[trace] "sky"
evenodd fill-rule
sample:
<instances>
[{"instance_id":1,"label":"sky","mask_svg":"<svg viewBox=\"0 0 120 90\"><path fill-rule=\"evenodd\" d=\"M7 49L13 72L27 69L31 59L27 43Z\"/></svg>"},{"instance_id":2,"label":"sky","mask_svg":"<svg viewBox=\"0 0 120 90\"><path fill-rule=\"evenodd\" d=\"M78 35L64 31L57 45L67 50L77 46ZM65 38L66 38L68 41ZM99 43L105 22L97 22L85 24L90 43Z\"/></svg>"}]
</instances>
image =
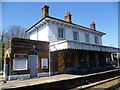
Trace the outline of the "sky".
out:
<instances>
[{"instance_id":1,"label":"sky","mask_svg":"<svg viewBox=\"0 0 120 90\"><path fill-rule=\"evenodd\" d=\"M48 7L49 5L49 16L64 20L64 17L67 12L70 12L72 15L72 21L73 23L87 27L90 27L90 23L93 21L94 21L96 25L96 29L99 31L106 33L106 35L104 35L102 39L103 45L111 46L114 47L118 46L118 3L116 2L47 2ZM33 25L38 22L41 18L41 7L46 4L45 2L2 2L2 28L5 29L6 29L12 25L19 25L27 29L28 29Z\"/></svg>"}]
</instances>

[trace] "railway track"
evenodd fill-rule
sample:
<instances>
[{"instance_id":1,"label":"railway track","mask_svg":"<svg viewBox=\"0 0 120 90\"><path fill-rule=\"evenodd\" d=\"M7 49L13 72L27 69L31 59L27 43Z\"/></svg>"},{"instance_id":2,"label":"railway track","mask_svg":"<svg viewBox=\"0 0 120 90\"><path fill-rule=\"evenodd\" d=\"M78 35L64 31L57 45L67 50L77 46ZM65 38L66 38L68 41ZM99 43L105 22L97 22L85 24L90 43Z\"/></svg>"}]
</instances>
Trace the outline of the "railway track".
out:
<instances>
[{"instance_id":1,"label":"railway track","mask_svg":"<svg viewBox=\"0 0 120 90\"><path fill-rule=\"evenodd\" d=\"M102 89L113 88L115 87L111 87L116 85L118 88L119 84L120 74L120 69L114 69L116 70L111 70L102 72L89 74L85 75L76 75L64 74L58 75L47 77L35 79L32 80L32 79L29 80L17 81L13 83L10 81L8 81L5 85L4 83L2 87L1 85L1 88L6 89L16 89L14 90L19 89L19 90L23 89L32 89L30 88L34 89L38 88L44 90L52 88L67 89L67 90L70 89L74 90L75 89L89 89L94 90L92 89L96 90L98 88L104 90ZM115 85L109 84L111 82L115 83ZM110 85L112 86L109 86ZM104 88L101 88L102 87Z\"/></svg>"},{"instance_id":2,"label":"railway track","mask_svg":"<svg viewBox=\"0 0 120 90\"><path fill-rule=\"evenodd\" d=\"M98 89L103 90L112 90L116 89L117 90L117 88L120 88L120 76L116 76L116 77L104 80L93 83L81 86L71 89L72 90L87 90L85 89L90 90L94 90Z\"/></svg>"}]
</instances>

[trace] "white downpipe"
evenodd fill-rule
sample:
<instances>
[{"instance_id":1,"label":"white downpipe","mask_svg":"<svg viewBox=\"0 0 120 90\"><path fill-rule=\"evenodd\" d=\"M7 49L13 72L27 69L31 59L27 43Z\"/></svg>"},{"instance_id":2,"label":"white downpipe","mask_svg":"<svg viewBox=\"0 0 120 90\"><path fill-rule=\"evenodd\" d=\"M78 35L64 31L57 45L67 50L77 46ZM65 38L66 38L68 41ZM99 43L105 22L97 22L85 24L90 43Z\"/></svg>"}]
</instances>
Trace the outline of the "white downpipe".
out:
<instances>
[{"instance_id":1,"label":"white downpipe","mask_svg":"<svg viewBox=\"0 0 120 90\"><path fill-rule=\"evenodd\" d=\"M117 53L117 57L118 67L120 66L119 63L119 53Z\"/></svg>"},{"instance_id":2,"label":"white downpipe","mask_svg":"<svg viewBox=\"0 0 120 90\"><path fill-rule=\"evenodd\" d=\"M4 79L5 81L8 80L8 74L7 76L8 70L8 64L4 64Z\"/></svg>"},{"instance_id":3,"label":"white downpipe","mask_svg":"<svg viewBox=\"0 0 120 90\"><path fill-rule=\"evenodd\" d=\"M51 64L50 53L50 45L49 47L49 76L51 76L51 71L50 66L51 68L50 62Z\"/></svg>"}]
</instances>

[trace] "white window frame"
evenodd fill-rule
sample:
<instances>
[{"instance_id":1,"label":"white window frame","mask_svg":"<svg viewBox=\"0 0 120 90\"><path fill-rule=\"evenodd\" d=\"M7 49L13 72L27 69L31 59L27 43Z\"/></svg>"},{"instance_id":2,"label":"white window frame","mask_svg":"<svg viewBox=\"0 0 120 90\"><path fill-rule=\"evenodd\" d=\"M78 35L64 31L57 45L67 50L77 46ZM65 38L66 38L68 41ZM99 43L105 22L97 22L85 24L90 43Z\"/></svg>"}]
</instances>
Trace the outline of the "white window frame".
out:
<instances>
[{"instance_id":1,"label":"white window frame","mask_svg":"<svg viewBox=\"0 0 120 90\"><path fill-rule=\"evenodd\" d=\"M24 70L28 70L28 59L18 59L13 59L13 70L15 71ZM23 69L16 69L15 66L15 60L17 61L18 60L26 60L26 66L25 67L27 68Z\"/></svg>"},{"instance_id":2,"label":"white window frame","mask_svg":"<svg viewBox=\"0 0 120 90\"><path fill-rule=\"evenodd\" d=\"M48 58L42 58L41 61L41 68L44 69L48 69ZM45 64L45 68L44 66Z\"/></svg>"},{"instance_id":3,"label":"white window frame","mask_svg":"<svg viewBox=\"0 0 120 90\"><path fill-rule=\"evenodd\" d=\"M85 33L85 42L90 43L90 35L87 33Z\"/></svg>"},{"instance_id":4,"label":"white window frame","mask_svg":"<svg viewBox=\"0 0 120 90\"><path fill-rule=\"evenodd\" d=\"M27 58L27 54L14 54L15 59L16 57L15 58L16 55L23 56L21 55L26 55L26 57L17 57L20 58Z\"/></svg>"},{"instance_id":5,"label":"white window frame","mask_svg":"<svg viewBox=\"0 0 120 90\"><path fill-rule=\"evenodd\" d=\"M73 31L73 40L75 41L79 41L79 32L74 30ZM75 34L75 32L77 36L75 37L74 38ZM76 39L75 40L75 38L76 38Z\"/></svg>"},{"instance_id":6,"label":"white window frame","mask_svg":"<svg viewBox=\"0 0 120 90\"><path fill-rule=\"evenodd\" d=\"M60 40L64 40L65 38L65 29L60 27L58 28L58 39ZM63 33L60 32L59 30L63 30ZM61 34L61 35L60 36L60 34ZM61 36L62 35L62 38Z\"/></svg>"}]
</instances>

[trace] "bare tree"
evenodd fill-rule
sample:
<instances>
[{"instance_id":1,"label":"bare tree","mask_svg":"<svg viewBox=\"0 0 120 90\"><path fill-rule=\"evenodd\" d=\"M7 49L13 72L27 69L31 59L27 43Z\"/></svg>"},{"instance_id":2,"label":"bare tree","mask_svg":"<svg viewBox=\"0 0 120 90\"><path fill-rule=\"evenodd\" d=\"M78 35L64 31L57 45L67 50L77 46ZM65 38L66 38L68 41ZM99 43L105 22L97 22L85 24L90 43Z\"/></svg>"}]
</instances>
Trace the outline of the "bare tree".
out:
<instances>
[{"instance_id":1,"label":"bare tree","mask_svg":"<svg viewBox=\"0 0 120 90\"><path fill-rule=\"evenodd\" d=\"M3 30L3 35L4 41L6 41L10 38L12 37L19 38L26 38L26 32L25 34L26 29L20 26L14 25L15 26L10 26L5 33Z\"/></svg>"},{"instance_id":2,"label":"bare tree","mask_svg":"<svg viewBox=\"0 0 120 90\"><path fill-rule=\"evenodd\" d=\"M7 30L3 29L0 33L0 70L4 69L3 68L4 54L4 44L7 40L8 42L8 39L12 37L19 38L26 38L26 32L25 34L26 29L20 26L13 25L15 26L10 26Z\"/></svg>"}]
</instances>

